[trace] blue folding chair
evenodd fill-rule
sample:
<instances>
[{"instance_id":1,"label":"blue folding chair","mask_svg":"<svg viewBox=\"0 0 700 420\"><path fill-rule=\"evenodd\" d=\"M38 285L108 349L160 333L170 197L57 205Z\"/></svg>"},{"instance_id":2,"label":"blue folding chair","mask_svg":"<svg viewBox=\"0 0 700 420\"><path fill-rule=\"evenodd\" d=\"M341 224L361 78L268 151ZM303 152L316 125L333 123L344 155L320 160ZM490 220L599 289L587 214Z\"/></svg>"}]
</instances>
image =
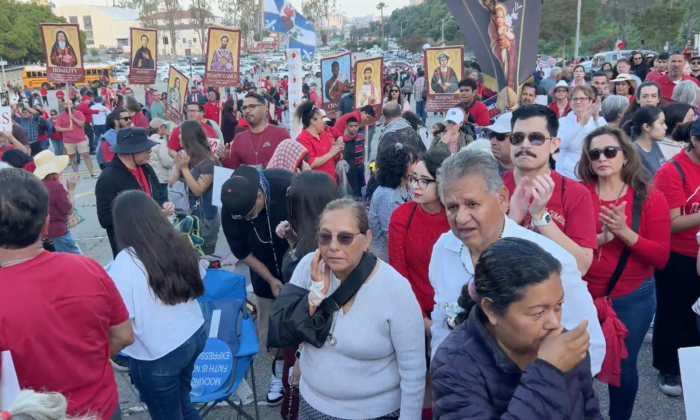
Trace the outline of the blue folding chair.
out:
<instances>
[{"instance_id":1,"label":"blue folding chair","mask_svg":"<svg viewBox=\"0 0 700 420\"><path fill-rule=\"evenodd\" d=\"M197 360L193 374L190 397L192 402L201 404L200 413L203 419L219 402L225 402L238 412L238 419L242 416L249 420L259 420L259 413L253 366L253 358L259 351L259 345L253 319L246 309L247 295L245 277L222 269L208 269L204 280L205 294L198 299L205 319L205 327L209 337L204 350ZM246 372L250 372L251 387L253 392L253 403L255 407L255 419L244 411L242 402L236 404L229 399L238 388L245 376Z\"/></svg>"}]
</instances>

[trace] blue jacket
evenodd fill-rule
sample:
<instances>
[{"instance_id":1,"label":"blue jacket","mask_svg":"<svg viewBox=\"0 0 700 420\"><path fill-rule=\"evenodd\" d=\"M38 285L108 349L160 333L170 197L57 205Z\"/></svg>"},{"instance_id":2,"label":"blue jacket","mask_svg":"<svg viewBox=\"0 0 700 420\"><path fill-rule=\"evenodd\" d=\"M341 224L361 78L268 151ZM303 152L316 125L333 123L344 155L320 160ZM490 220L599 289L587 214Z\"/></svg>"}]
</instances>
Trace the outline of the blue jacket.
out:
<instances>
[{"instance_id":1,"label":"blue jacket","mask_svg":"<svg viewBox=\"0 0 700 420\"><path fill-rule=\"evenodd\" d=\"M433 411L435 420L491 420L499 419L524 420L547 419L575 420L602 419L597 398L594 391L589 356L567 373L563 373L549 363L538 359L523 371L502 351L491 334L486 330L480 318L482 311L475 306L466 322L456 328L439 347L431 364L433 387Z\"/></svg>"},{"instance_id":2,"label":"blue jacket","mask_svg":"<svg viewBox=\"0 0 700 420\"><path fill-rule=\"evenodd\" d=\"M103 133L100 139L98 139L97 153L96 158L98 164L102 164L106 163L103 153L103 141L107 141L110 146L116 144L117 138L117 133L115 129L110 129Z\"/></svg>"}]
</instances>

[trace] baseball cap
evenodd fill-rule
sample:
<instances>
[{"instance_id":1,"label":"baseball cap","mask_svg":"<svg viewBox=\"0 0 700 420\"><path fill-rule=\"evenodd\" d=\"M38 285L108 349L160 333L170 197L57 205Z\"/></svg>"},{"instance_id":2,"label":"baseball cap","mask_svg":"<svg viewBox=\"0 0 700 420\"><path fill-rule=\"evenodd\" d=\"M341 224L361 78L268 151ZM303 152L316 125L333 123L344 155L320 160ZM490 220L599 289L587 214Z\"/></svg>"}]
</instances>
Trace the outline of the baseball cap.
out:
<instances>
[{"instance_id":1,"label":"baseball cap","mask_svg":"<svg viewBox=\"0 0 700 420\"><path fill-rule=\"evenodd\" d=\"M245 216L249 214L254 207L260 187L260 176L256 168L245 165L241 165L228 180L223 183L221 192L222 212L234 216Z\"/></svg>"},{"instance_id":2,"label":"baseball cap","mask_svg":"<svg viewBox=\"0 0 700 420\"><path fill-rule=\"evenodd\" d=\"M452 122L456 124L462 123L464 120L464 114L462 110L458 108L450 108L447 112L445 117L444 122L448 122L448 121Z\"/></svg>"},{"instance_id":3,"label":"baseball cap","mask_svg":"<svg viewBox=\"0 0 700 420\"><path fill-rule=\"evenodd\" d=\"M692 136L696 136L700 137L700 119L696 120L695 120L691 127L690 134Z\"/></svg>"},{"instance_id":4,"label":"baseball cap","mask_svg":"<svg viewBox=\"0 0 700 420\"><path fill-rule=\"evenodd\" d=\"M317 86L316 82L312 81L309 84L310 87L317 87Z\"/></svg>"},{"instance_id":5,"label":"baseball cap","mask_svg":"<svg viewBox=\"0 0 700 420\"><path fill-rule=\"evenodd\" d=\"M92 99L91 97L87 95L84 95L81 97L81 101L91 100Z\"/></svg>"},{"instance_id":6,"label":"baseball cap","mask_svg":"<svg viewBox=\"0 0 700 420\"><path fill-rule=\"evenodd\" d=\"M512 129L511 124L512 116L513 112L509 112L500 115L493 124L484 128L484 129L495 133L502 134L511 133Z\"/></svg>"},{"instance_id":7,"label":"baseball cap","mask_svg":"<svg viewBox=\"0 0 700 420\"><path fill-rule=\"evenodd\" d=\"M149 124L151 128L156 129L157 129L164 125L168 125L167 124L164 119L159 118L155 118L151 120L150 124Z\"/></svg>"}]
</instances>

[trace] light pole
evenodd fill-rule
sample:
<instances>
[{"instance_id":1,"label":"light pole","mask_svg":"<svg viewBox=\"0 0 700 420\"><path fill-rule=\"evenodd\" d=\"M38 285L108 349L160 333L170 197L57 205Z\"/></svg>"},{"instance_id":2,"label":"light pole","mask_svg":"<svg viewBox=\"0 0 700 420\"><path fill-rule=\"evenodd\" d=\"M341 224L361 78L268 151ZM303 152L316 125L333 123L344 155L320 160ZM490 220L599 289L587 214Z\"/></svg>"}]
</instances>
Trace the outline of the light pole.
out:
<instances>
[{"instance_id":1,"label":"light pole","mask_svg":"<svg viewBox=\"0 0 700 420\"><path fill-rule=\"evenodd\" d=\"M450 16L444 17L446 18L441 19L441 33L442 43L443 47L445 45L444 30L444 21L450 18Z\"/></svg>"},{"instance_id":2,"label":"light pole","mask_svg":"<svg viewBox=\"0 0 700 420\"><path fill-rule=\"evenodd\" d=\"M580 26L581 18L581 6L582 1L578 0L577 5L577 19L576 34L575 41L574 58L578 57L579 53Z\"/></svg>"},{"instance_id":3,"label":"light pole","mask_svg":"<svg viewBox=\"0 0 700 420\"><path fill-rule=\"evenodd\" d=\"M404 22L408 22L408 20L404 20L400 22L400 37L404 36L402 34L403 28L402 26Z\"/></svg>"}]
</instances>

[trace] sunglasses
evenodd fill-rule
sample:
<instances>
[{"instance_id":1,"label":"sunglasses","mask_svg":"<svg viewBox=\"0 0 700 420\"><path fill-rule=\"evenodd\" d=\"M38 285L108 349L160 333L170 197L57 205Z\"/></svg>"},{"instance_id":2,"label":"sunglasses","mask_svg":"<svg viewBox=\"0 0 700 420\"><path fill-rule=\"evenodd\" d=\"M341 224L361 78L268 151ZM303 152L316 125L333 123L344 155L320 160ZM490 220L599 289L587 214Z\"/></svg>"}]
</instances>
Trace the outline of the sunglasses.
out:
<instances>
[{"instance_id":1,"label":"sunglasses","mask_svg":"<svg viewBox=\"0 0 700 420\"><path fill-rule=\"evenodd\" d=\"M129 121L132 119L130 118L132 117L129 116L125 117L119 118L119 120Z\"/></svg>"},{"instance_id":2,"label":"sunglasses","mask_svg":"<svg viewBox=\"0 0 700 420\"><path fill-rule=\"evenodd\" d=\"M519 132L511 133L510 142L513 146L519 146L525 141L526 137L533 146L540 146L545 143L546 140L553 138L554 137L548 137L544 134L539 132L535 132L527 134Z\"/></svg>"},{"instance_id":3,"label":"sunglasses","mask_svg":"<svg viewBox=\"0 0 700 420\"><path fill-rule=\"evenodd\" d=\"M399 90L395 89L391 89L391 92L397 92L398 94Z\"/></svg>"},{"instance_id":4,"label":"sunglasses","mask_svg":"<svg viewBox=\"0 0 700 420\"><path fill-rule=\"evenodd\" d=\"M690 64L693 65L700 65L700 61L691 61Z\"/></svg>"},{"instance_id":5,"label":"sunglasses","mask_svg":"<svg viewBox=\"0 0 700 420\"><path fill-rule=\"evenodd\" d=\"M336 235L331 234L326 232L319 232L317 235L317 241L320 246L326 246L330 245L334 237L336 237L339 244L345 246L351 245L353 243L355 236L359 235L362 233L341 232Z\"/></svg>"},{"instance_id":6,"label":"sunglasses","mask_svg":"<svg viewBox=\"0 0 700 420\"><path fill-rule=\"evenodd\" d=\"M615 158L622 149L621 147L609 146L601 150L596 148L597 149L592 149L588 151L588 155L591 161L598 161L602 153L607 159L611 159Z\"/></svg>"},{"instance_id":7,"label":"sunglasses","mask_svg":"<svg viewBox=\"0 0 700 420\"><path fill-rule=\"evenodd\" d=\"M411 183L417 183L420 188L420 189L424 189L428 187L431 184L436 182L436 180L434 179L423 178L419 178L414 175L412 175L409 179Z\"/></svg>"},{"instance_id":8,"label":"sunglasses","mask_svg":"<svg viewBox=\"0 0 700 420\"><path fill-rule=\"evenodd\" d=\"M505 141L505 140L508 135L508 133L497 133L491 132L490 135L490 139L495 139L500 142Z\"/></svg>"}]
</instances>

